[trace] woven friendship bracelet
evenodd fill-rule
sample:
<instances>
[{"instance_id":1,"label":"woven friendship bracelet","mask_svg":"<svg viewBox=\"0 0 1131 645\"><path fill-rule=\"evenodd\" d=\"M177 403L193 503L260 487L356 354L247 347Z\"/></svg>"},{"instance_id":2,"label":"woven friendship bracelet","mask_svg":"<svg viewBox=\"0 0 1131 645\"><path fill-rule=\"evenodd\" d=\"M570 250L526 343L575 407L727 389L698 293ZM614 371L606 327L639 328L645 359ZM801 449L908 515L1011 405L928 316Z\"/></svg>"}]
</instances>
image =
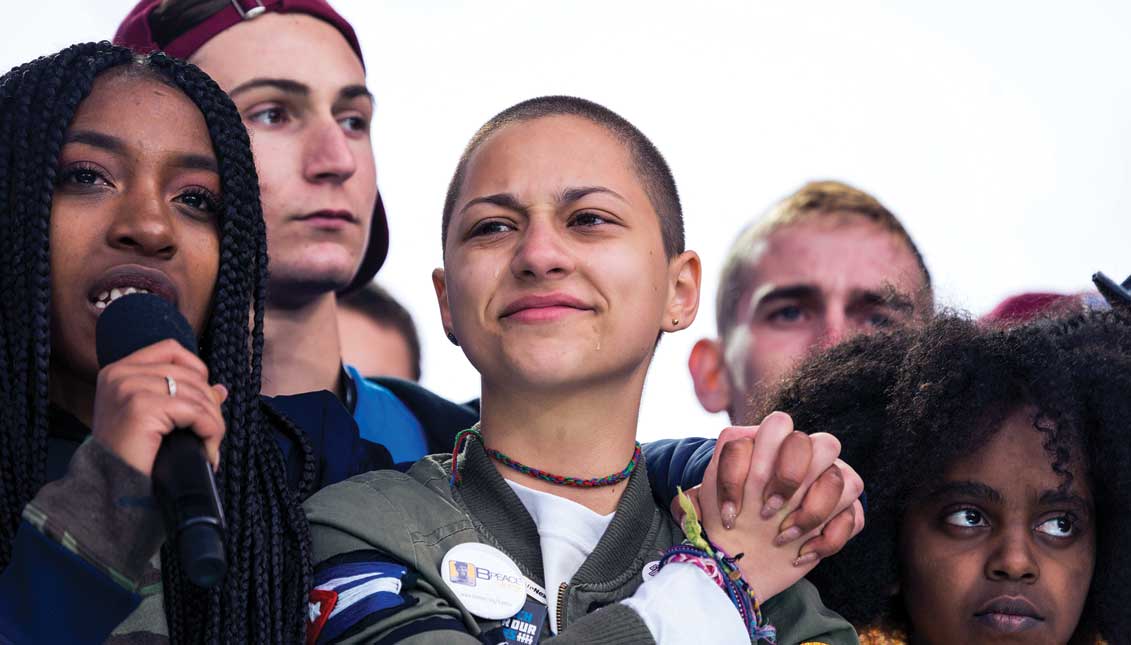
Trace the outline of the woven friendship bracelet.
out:
<instances>
[{"instance_id":1,"label":"woven friendship bracelet","mask_svg":"<svg viewBox=\"0 0 1131 645\"><path fill-rule=\"evenodd\" d=\"M684 512L683 529L687 539L683 544L673 546L664 552L660 562L660 568L672 561L688 563L701 569L722 588L735 606L748 630L752 643L763 642L776 645L776 630L772 625L766 624L758 601L753 590L742 576L736 562L743 554L731 558L720 548L709 542L700 524L693 505L681 489L677 489L680 506Z\"/></svg>"},{"instance_id":2,"label":"woven friendship bracelet","mask_svg":"<svg viewBox=\"0 0 1131 645\"><path fill-rule=\"evenodd\" d=\"M714 556L702 550L686 544L672 546L665 552L660 562L660 569L672 562L689 564L702 570L723 590L734 605L750 636L752 643L766 642L772 645L776 643L776 630L772 625L766 624L753 591L738 572L733 560L720 556L717 549Z\"/></svg>"}]
</instances>

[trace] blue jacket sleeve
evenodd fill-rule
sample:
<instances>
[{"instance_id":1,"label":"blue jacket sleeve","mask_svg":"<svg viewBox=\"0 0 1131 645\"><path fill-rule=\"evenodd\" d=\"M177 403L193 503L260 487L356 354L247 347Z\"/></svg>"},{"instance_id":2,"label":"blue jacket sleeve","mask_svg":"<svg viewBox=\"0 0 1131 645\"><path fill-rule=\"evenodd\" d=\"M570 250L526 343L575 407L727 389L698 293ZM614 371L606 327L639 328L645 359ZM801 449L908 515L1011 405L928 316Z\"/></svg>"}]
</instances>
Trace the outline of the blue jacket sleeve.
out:
<instances>
[{"instance_id":1,"label":"blue jacket sleeve","mask_svg":"<svg viewBox=\"0 0 1131 645\"><path fill-rule=\"evenodd\" d=\"M141 597L115 582L105 573L37 530L26 521L22 521L13 543L12 557L8 566L0 576L0 641L14 643L102 643L121 622L139 605Z\"/></svg>"},{"instance_id":2,"label":"blue jacket sleeve","mask_svg":"<svg viewBox=\"0 0 1131 645\"><path fill-rule=\"evenodd\" d=\"M687 489L699 485L702 481L708 464L714 451L715 439L690 438L677 440L673 439L662 440L645 444L642 449L646 461L648 473L654 496L663 508L668 508L677 493L677 486Z\"/></svg>"}]
</instances>

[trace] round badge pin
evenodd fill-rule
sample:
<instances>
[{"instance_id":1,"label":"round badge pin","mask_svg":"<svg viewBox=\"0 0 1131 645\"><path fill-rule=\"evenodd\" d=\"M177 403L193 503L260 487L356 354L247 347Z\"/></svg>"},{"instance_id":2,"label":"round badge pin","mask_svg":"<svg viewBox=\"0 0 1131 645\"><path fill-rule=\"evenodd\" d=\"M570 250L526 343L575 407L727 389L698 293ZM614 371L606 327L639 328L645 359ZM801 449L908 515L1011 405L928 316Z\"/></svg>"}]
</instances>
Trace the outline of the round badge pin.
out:
<instances>
[{"instance_id":1,"label":"round badge pin","mask_svg":"<svg viewBox=\"0 0 1131 645\"><path fill-rule=\"evenodd\" d=\"M657 575L660 570L660 560L655 560L645 564L642 570L642 578L644 582L646 582Z\"/></svg>"},{"instance_id":2,"label":"round badge pin","mask_svg":"<svg viewBox=\"0 0 1131 645\"><path fill-rule=\"evenodd\" d=\"M527 593L526 580L514 562L500 550L482 543L462 543L450 549L442 559L440 574L447 586L470 613L485 619L500 620L512 617L522 609Z\"/></svg>"}]
</instances>

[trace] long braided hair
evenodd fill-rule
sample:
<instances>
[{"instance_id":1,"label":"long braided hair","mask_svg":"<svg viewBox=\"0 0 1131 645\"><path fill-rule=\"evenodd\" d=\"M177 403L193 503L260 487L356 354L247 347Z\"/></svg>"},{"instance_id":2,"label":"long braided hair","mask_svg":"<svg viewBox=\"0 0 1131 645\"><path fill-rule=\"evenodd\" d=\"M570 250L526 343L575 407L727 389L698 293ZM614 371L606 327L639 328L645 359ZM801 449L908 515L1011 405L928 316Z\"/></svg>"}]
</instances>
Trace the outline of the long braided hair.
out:
<instances>
[{"instance_id":1,"label":"long braided hair","mask_svg":"<svg viewBox=\"0 0 1131 645\"><path fill-rule=\"evenodd\" d=\"M65 132L98 75L115 67L146 74L181 90L203 113L219 166L223 204L217 224L221 238L219 272L213 295L211 314L200 342L201 356L209 368L212 381L225 383L230 393L222 409L228 431L222 446L218 481L228 527L226 537L230 566L223 584L207 592L190 584L169 544L162 551L164 600L172 642L297 642L303 639L305 597L311 577L308 526L297 501L312 492L315 464L308 442L291 424L261 405L259 397L267 268L266 238L249 138L228 96L196 66L157 54L141 57L105 42L76 45L11 70L0 81L0 287L4 294L0 309L0 567L6 567L22 509L44 483L48 424L48 369L50 358L50 214L58 160ZM275 426L292 437L304 453L303 477L298 491L291 490L273 434Z\"/></svg>"}]
</instances>

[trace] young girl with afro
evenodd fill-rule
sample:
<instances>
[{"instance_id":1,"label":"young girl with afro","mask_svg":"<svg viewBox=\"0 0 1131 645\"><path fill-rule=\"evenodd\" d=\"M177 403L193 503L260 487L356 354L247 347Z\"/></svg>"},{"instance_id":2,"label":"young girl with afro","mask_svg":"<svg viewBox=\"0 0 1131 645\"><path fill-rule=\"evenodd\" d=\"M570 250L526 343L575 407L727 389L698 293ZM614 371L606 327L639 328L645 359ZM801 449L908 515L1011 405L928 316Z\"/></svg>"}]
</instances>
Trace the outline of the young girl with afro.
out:
<instances>
[{"instance_id":1,"label":"young girl with afro","mask_svg":"<svg viewBox=\"0 0 1131 645\"><path fill-rule=\"evenodd\" d=\"M859 468L867 486L868 525L860 537L810 575L828 604L856 625L863 643L1131 643L1131 597L1126 583L1131 567L1127 546L1131 541L1131 324L1125 312L1105 311L1031 322L1005 330L991 329L955 316L943 316L924 328L854 340L806 363L771 408L788 411L804 428L834 428L847 458Z\"/></svg>"}]
</instances>

